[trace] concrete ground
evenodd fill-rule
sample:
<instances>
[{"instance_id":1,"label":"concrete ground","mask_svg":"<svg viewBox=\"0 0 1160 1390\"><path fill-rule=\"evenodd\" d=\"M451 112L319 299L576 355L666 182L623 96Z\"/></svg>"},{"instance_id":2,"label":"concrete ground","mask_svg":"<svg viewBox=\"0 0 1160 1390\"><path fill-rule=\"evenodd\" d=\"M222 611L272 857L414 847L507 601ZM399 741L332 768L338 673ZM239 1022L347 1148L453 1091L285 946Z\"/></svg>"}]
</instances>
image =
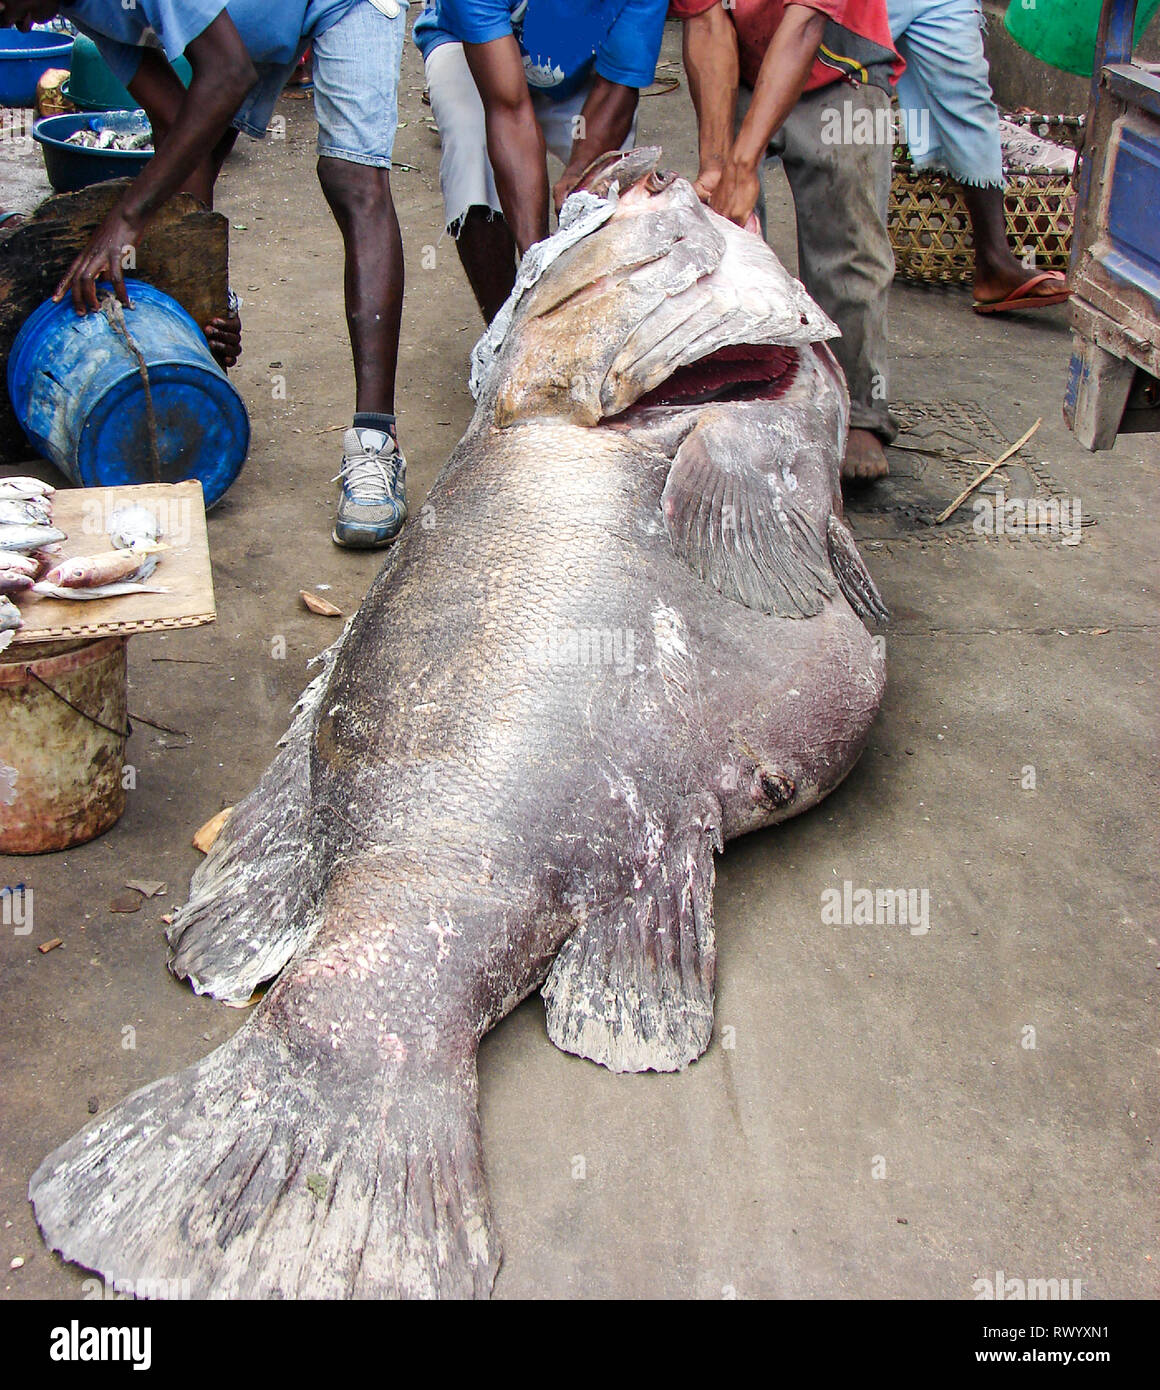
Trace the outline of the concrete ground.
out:
<instances>
[{"instance_id":1,"label":"concrete ground","mask_svg":"<svg viewBox=\"0 0 1160 1390\"><path fill-rule=\"evenodd\" d=\"M732 845L721 860L715 906L720 949L717 1035L707 1055L683 1075L617 1077L551 1047L538 998L530 999L484 1041L480 1062L485 1157L504 1255L496 1296L974 1298L979 1278L1078 1279L1084 1298L1155 1298L1158 1289L1156 1007L1160 962L1154 888L1157 437L1128 436L1110 454L1087 455L1065 431L1060 409L1070 343L1065 309L988 320L972 314L967 293L895 287L892 394L906 427L892 482L865 494L851 515L894 618L885 635L890 688L864 758L847 783L810 815ZM242 477L210 520L219 621L199 631L132 640L129 709L188 734L188 739L138 726L126 754L138 776L124 819L100 840L64 854L2 862L0 880L34 889L34 933L0 933L0 1047L4 1121L0 1144L0 1289L7 1298L81 1297L84 1275L43 1248L25 1195L28 1177L46 1153L127 1092L200 1058L241 1023L243 1015L196 996L166 974L159 916L179 903L198 859L190 835L208 816L244 796L269 761L312 657L338 630L302 607L298 590L322 584L347 612L357 604L380 560L339 551L328 540L340 435L353 403L338 238L313 177L311 104L285 98L286 140L240 146L222 181L220 206L233 220L233 282L245 300L245 355L234 376L253 413L253 450ZM439 238L438 151L415 54L407 53L395 191L409 258L399 412L415 511L470 417L465 365L480 324L450 241ZM1080 540L975 537L969 508L944 529L930 519L976 469L940 457L990 458L1040 416L1043 426L1000 481L1008 495L1078 498L1085 520ZM928 893L930 929L825 923L822 894L844 884ZM693 170L694 128L686 89L642 101L641 138L663 144L669 165ZM166 880L170 893L129 916L107 906L131 878ZM779 181L772 241L792 266L792 224ZM35 945L57 935L65 947L41 956ZM24 181L25 207L48 191ZM664 59L679 56L670 25Z\"/></svg>"}]
</instances>

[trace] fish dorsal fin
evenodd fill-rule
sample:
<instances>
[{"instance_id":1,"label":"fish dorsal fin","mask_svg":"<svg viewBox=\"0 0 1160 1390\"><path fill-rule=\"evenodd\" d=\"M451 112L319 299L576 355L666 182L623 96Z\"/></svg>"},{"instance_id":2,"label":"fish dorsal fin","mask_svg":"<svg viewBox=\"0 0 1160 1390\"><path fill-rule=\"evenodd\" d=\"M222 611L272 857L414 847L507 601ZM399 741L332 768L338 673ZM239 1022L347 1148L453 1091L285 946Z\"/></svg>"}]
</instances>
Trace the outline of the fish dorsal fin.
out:
<instances>
[{"instance_id":1,"label":"fish dorsal fin","mask_svg":"<svg viewBox=\"0 0 1160 1390\"><path fill-rule=\"evenodd\" d=\"M830 564L826 540L815 521L794 496L791 475L754 466L752 440L742 437L747 425L734 421L724 412L708 412L678 449L661 499L664 521L675 553L698 575L721 593L759 611L790 619L815 616L838 590Z\"/></svg>"}]
</instances>

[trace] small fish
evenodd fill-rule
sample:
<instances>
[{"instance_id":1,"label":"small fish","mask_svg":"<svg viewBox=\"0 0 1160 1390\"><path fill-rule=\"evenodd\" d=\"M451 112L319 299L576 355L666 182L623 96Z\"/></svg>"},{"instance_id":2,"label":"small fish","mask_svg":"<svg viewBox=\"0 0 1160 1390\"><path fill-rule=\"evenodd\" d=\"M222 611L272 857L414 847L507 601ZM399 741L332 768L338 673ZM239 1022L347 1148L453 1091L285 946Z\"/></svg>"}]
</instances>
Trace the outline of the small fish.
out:
<instances>
[{"instance_id":1,"label":"small fish","mask_svg":"<svg viewBox=\"0 0 1160 1390\"><path fill-rule=\"evenodd\" d=\"M104 599L142 593L168 593L168 589L164 587L150 586L134 582L118 582L92 587L64 587L45 580L32 585L31 592L41 596L72 601Z\"/></svg>"},{"instance_id":2,"label":"small fish","mask_svg":"<svg viewBox=\"0 0 1160 1390\"><path fill-rule=\"evenodd\" d=\"M165 547L160 542L160 522L158 517L145 506L138 504L115 510L109 517L108 534L115 549L140 554L148 554Z\"/></svg>"},{"instance_id":3,"label":"small fish","mask_svg":"<svg viewBox=\"0 0 1160 1390\"><path fill-rule=\"evenodd\" d=\"M13 523L0 523L0 550L22 552L26 553L35 552L67 539L67 534L51 526Z\"/></svg>"},{"instance_id":4,"label":"small fish","mask_svg":"<svg viewBox=\"0 0 1160 1390\"><path fill-rule=\"evenodd\" d=\"M53 487L35 478L20 476L0 479L0 500L21 499L28 499L42 497L51 497L56 492Z\"/></svg>"},{"instance_id":5,"label":"small fish","mask_svg":"<svg viewBox=\"0 0 1160 1390\"><path fill-rule=\"evenodd\" d=\"M20 524L37 525L45 525L51 522L51 503L42 498L0 498L0 525Z\"/></svg>"},{"instance_id":6,"label":"small fish","mask_svg":"<svg viewBox=\"0 0 1160 1390\"><path fill-rule=\"evenodd\" d=\"M143 557L126 550L115 550L94 555L74 557L60 562L44 576L44 584L65 589L91 589L131 581L140 581L148 578L156 566L156 557L152 555ZM45 592L39 586L37 592Z\"/></svg>"},{"instance_id":7,"label":"small fish","mask_svg":"<svg viewBox=\"0 0 1160 1390\"><path fill-rule=\"evenodd\" d=\"M0 551L0 570L17 572L33 578L37 576L40 567L36 560L26 555L15 552Z\"/></svg>"},{"instance_id":8,"label":"small fish","mask_svg":"<svg viewBox=\"0 0 1160 1390\"><path fill-rule=\"evenodd\" d=\"M25 573L0 567L0 595L11 593L21 592L32 587L34 578Z\"/></svg>"},{"instance_id":9,"label":"small fish","mask_svg":"<svg viewBox=\"0 0 1160 1390\"><path fill-rule=\"evenodd\" d=\"M22 627L23 621L20 611L8 598L0 595L0 651L4 650L10 643L16 630Z\"/></svg>"}]
</instances>

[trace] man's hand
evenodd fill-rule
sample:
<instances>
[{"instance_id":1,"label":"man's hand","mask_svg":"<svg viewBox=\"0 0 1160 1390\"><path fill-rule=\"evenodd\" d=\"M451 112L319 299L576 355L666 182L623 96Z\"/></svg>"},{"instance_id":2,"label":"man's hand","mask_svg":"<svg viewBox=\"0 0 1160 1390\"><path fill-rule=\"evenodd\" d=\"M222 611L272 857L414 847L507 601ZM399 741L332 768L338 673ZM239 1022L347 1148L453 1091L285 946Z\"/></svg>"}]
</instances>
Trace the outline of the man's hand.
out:
<instances>
[{"instance_id":1,"label":"man's hand","mask_svg":"<svg viewBox=\"0 0 1160 1390\"><path fill-rule=\"evenodd\" d=\"M620 149L631 132L638 102L638 91L596 74L577 122L578 132L573 141L568 164L552 190L557 214L564 201L576 186L591 163L602 155Z\"/></svg>"},{"instance_id":2,"label":"man's hand","mask_svg":"<svg viewBox=\"0 0 1160 1390\"><path fill-rule=\"evenodd\" d=\"M241 356L241 322L239 314L235 313L229 316L215 318L205 325L203 330L212 354L219 365L226 369L232 368Z\"/></svg>"},{"instance_id":3,"label":"man's hand","mask_svg":"<svg viewBox=\"0 0 1160 1390\"><path fill-rule=\"evenodd\" d=\"M721 181L723 173L723 167L718 164L707 166L703 164L693 184L694 190L703 203L709 204Z\"/></svg>"},{"instance_id":4,"label":"man's hand","mask_svg":"<svg viewBox=\"0 0 1160 1390\"><path fill-rule=\"evenodd\" d=\"M53 294L53 301L59 303L70 290L76 312L83 317L88 310L98 310L97 280L103 278L110 281L117 297L126 306L129 300L123 277L123 259L127 250L136 246L143 229L119 205L114 207L96 231L85 250L76 258Z\"/></svg>"},{"instance_id":5,"label":"man's hand","mask_svg":"<svg viewBox=\"0 0 1160 1390\"><path fill-rule=\"evenodd\" d=\"M580 173L569 170L565 171L553 187L552 193L554 209L558 215L564 203L579 181Z\"/></svg>"},{"instance_id":6,"label":"man's hand","mask_svg":"<svg viewBox=\"0 0 1160 1390\"><path fill-rule=\"evenodd\" d=\"M708 200L710 208L743 228L752 218L760 192L760 180L756 168L731 159L726 164Z\"/></svg>"}]
</instances>

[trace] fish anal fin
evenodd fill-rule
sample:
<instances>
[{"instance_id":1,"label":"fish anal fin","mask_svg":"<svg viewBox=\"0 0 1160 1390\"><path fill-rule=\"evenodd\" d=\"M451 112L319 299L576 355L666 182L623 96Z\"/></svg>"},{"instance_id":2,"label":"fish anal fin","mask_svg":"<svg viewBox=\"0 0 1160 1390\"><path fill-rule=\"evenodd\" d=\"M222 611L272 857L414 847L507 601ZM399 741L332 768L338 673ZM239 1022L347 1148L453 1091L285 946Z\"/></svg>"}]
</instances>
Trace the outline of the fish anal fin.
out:
<instances>
[{"instance_id":1,"label":"fish anal fin","mask_svg":"<svg viewBox=\"0 0 1160 1390\"><path fill-rule=\"evenodd\" d=\"M759 611L787 618L814 617L837 591L820 527L773 471L766 471L751 463L752 444L737 434L742 425L731 425L720 414L711 414L688 435L675 456L662 496L662 514L674 552L691 570L723 594Z\"/></svg>"},{"instance_id":2,"label":"fish anal fin","mask_svg":"<svg viewBox=\"0 0 1160 1390\"><path fill-rule=\"evenodd\" d=\"M712 916L715 850L721 849L721 809L714 797L704 794L685 799L658 846L654 827L646 827L631 884L604 912L592 911L559 951L544 987L549 1037L562 1050L588 1058L616 1072L680 1071L706 1051L712 1033L716 955Z\"/></svg>"},{"instance_id":3,"label":"fish anal fin","mask_svg":"<svg viewBox=\"0 0 1160 1390\"><path fill-rule=\"evenodd\" d=\"M236 808L193 876L188 902L177 912L167 932L172 973L189 981L194 990L240 1008L249 1003L256 988L276 976L310 936L315 926L314 908L321 874L310 818L310 746L318 705L338 643L318 657L325 667L301 695L293 724L280 741L280 751L255 789Z\"/></svg>"}]
</instances>

